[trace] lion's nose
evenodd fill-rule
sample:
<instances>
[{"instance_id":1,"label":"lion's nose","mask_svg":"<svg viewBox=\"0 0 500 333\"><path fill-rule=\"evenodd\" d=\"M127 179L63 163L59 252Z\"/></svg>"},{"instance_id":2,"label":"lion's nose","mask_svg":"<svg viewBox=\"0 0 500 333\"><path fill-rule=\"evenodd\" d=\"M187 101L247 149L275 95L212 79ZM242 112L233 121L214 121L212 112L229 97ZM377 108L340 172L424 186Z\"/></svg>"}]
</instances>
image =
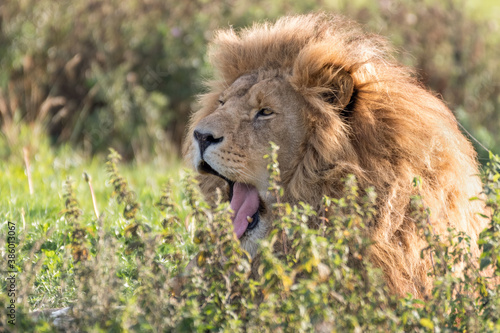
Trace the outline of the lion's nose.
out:
<instances>
[{"instance_id":1,"label":"lion's nose","mask_svg":"<svg viewBox=\"0 0 500 333\"><path fill-rule=\"evenodd\" d=\"M196 130L194 132L194 137L198 143L200 149L200 153L203 160L203 156L204 152L210 145L215 144L222 142L222 141L224 137L215 138L212 133L202 133Z\"/></svg>"}]
</instances>

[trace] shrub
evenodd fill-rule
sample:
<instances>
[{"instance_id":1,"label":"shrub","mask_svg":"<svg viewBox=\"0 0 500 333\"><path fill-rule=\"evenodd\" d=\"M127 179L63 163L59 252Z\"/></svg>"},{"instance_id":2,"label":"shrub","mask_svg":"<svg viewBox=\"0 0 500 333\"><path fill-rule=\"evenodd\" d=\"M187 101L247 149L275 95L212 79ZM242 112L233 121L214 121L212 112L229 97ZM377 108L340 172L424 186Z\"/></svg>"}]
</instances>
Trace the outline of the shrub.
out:
<instances>
[{"instance_id":1,"label":"shrub","mask_svg":"<svg viewBox=\"0 0 500 333\"><path fill-rule=\"evenodd\" d=\"M145 158L155 149L155 153L171 153L172 148L167 141L179 142L183 132L183 122L187 118L192 98L199 90L198 81L202 71L205 48L205 31L211 30L226 6L223 2L198 2L149 1L145 3L136 0L118 1L113 0L73 1L8 1L0 7L0 37L2 41L0 63L3 69L0 78L0 107L4 134L11 143L17 140L16 123L20 121L45 124L54 142L67 142L78 143L90 153L105 149L111 144L117 147L128 157ZM171 133L167 138L164 129Z\"/></svg>"},{"instance_id":2,"label":"shrub","mask_svg":"<svg viewBox=\"0 0 500 333\"><path fill-rule=\"evenodd\" d=\"M218 201L214 208L205 203L197 189L196 180L188 173L183 181L182 193L175 193L171 183L163 188L161 196L150 203L158 211L155 219L149 219L141 212L147 208L145 201L140 204L118 167L119 155L113 152L109 155L107 169L117 203L110 205L97 219L89 219L81 209L73 183L67 181L61 206L68 224L67 230L55 231L66 233L67 250L42 251L46 256L39 256L40 248L47 248L48 235L34 242L26 239L19 246L25 250L31 247L30 257L19 265L20 274L25 280L43 284L67 281L64 297L70 297L69 321L57 323L60 329L89 331L174 331L179 332L208 331L287 331L477 331L494 332L499 330L500 283L499 246L500 158L493 155L483 172L485 201L491 210L489 228L482 233L479 242L483 252L479 259L471 258L468 251L468 236L451 230L448 236L435 235L427 221L428 211L419 196L412 199L413 216L428 247L422 251L422 256L431 256L435 281L431 297L421 300L409 296L399 298L389 293L381 272L369 262L367 253L371 244L366 229L376 219L375 194L371 189L360 190L354 177L346 177L344 195L340 198L324 198L322 209L317 212L304 203L293 207L279 200L275 206L277 216L273 231L261 244L259 261L251 262L232 231L231 218L228 203ZM35 321L32 315L28 315L29 303L25 302L18 309L18 325L27 331L52 331L52 321L45 315ZM270 192L280 195L276 151L268 155L271 172ZM194 267L189 275L181 275L182 287L177 294L174 287L189 258L194 258ZM56 272L64 274L64 279L47 280L44 275ZM88 249L87 257L75 256L75 250ZM0 315L0 324L8 328L4 311ZM116 228L114 218L125 221L122 227ZM258 267L259 275L252 275L251 265ZM2 294L0 301L3 308L8 299ZM83 231L83 237L74 237L78 231ZM132 215L129 205L136 207ZM120 217L112 211L121 211Z\"/></svg>"},{"instance_id":3,"label":"shrub","mask_svg":"<svg viewBox=\"0 0 500 333\"><path fill-rule=\"evenodd\" d=\"M242 0L181 2L154 0L143 2L135 0L62 0L7 0L0 8L0 122L4 139L0 153L5 157L15 150L19 140L19 124L24 123L48 132L53 143L69 142L84 149L89 154L103 152L112 145L127 159L143 160L159 154L171 154L179 146L195 95L203 91L202 81L211 77L211 71L206 62L206 46L214 29L232 25L236 28L248 25L257 20L272 19L285 14L323 10L343 13L368 25L369 29L390 37L397 46L406 51L395 55L405 64L416 67L425 84L446 100L462 123L482 142L498 151L500 140L492 134L498 132L499 87L493 83L500 80L496 54L500 43L498 23L464 12L466 0L448 0L437 3L425 1L376 1L368 4L348 1L318 3L314 1L255 1L251 3Z\"/></svg>"}]
</instances>

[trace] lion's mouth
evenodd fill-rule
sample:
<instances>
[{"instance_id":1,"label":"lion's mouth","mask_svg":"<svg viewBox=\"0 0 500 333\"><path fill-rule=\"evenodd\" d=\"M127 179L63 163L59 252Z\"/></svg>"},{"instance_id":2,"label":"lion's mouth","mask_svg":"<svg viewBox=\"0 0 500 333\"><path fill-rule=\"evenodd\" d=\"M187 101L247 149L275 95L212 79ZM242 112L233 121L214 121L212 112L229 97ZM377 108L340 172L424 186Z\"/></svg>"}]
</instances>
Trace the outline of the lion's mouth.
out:
<instances>
[{"instance_id":1,"label":"lion's mouth","mask_svg":"<svg viewBox=\"0 0 500 333\"><path fill-rule=\"evenodd\" d=\"M228 183L229 189L229 194L230 206L234 213L232 219L234 231L239 239L248 231L255 228L260 223L260 212L264 210L264 207L258 193L257 189L252 185L233 181L222 175L211 167L207 162L201 161L197 169L202 173L207 173L215 175L223 179Z\"/></svg>"}]
</instances>

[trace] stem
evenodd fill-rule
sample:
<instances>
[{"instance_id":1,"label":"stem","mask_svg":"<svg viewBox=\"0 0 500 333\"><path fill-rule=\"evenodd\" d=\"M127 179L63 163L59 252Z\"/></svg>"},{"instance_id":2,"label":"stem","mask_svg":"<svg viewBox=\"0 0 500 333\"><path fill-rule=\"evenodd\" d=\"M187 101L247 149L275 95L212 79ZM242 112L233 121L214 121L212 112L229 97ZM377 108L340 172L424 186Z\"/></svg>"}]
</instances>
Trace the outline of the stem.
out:
<instances>
[{"instance_id":1,"label":"stem","mask_svg":"<svg viewBox=\"0 0 500 333\"><path fill-rule=\"evenodd\" d=\"M430 235L427 238L427 242L430 244L434 235L433 228L429 216L427 216L426 221L428 230ZM433 254L432 249L429 249L430 258L434 274L436 277L436 270L434 262ZM419 190L419 195L421 196L420 192ZM443 261L444 260L440 261L443 262Z\"/></svg>"},{"instance_id":2,"label":"stem","mask_svg":"<svg viewBox=\"0 0 500 333\"><path fill-rule=\"evenodd\" d=\"M322 235L324 238L325 234L325 230L326 212L329 209L326 207L327 206L323 207L322 212Z\"/></svg>"},{"instance_id":3,"label":"stem","mask_svg":"<svg viewBox=\"0 0 500 333\"><path fill-rule=\"evenodd\" d=\"M286 258L287 254L288 256L287 245L287 240L285 230L283 227L282 232L282 236L283 250ZM282 211L282 208L280 200L279 192L280 191L276 190L276 194L277 202L279 208L278 211L280 218L284 215Z\"/></svg>"},{"instance_id":4,"label":"stem","mask_svg":"<svg viewBox=\"0 0 500 333\"><path fill-rule=\"evenodd\" d=\"M23 206L21 209L21 216L23 224L23 230L26 230L26 226L25 213Z\"/></svg>"},{"instance_id":5,"label":"stem","mask_svg":"<svg viewBox=\"0 0 500 333\"><path fill-rule=\"evenodd\" d=\"M28 180L29 190L31 196L33 193L33 188L31 175L29 157L29 150L27 147L23 147L23 152L25 165L26 169L26 173Z\"/></svg>"},{"instance_id":6,"label":"stem","mask_svg":"<svg viewBox=\"0 0 500 333\"><path fill-rule=\"evenodd\" d=\"M99 219L99 212L97 206L96 200L93 188L91 182L91 177L85 171L84 173L84 177L88 184L90 189L92 200L94 211L96 218Z\"/></svg>"}]
</instances>

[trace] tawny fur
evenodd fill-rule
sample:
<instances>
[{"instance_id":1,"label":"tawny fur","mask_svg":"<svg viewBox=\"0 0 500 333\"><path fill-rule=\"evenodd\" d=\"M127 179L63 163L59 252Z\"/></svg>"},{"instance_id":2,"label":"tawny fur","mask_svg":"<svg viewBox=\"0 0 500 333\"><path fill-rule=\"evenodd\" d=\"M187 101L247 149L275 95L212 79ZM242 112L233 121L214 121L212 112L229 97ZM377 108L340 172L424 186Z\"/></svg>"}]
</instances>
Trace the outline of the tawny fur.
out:
<instances>
[{"instance_id":1,"label":"tawny fur","mask_svg":"<svg viewBox=\"0 0 500 333\"><path fill-rule=\"evenodd\" d=\"M430 268L430 260L420 258L422 240L417 236L414 222L409 215L410 196L416 194L411 182L415 176L421 176L423 182L421 194L431 211L431 222L435 232L444 234L449 226L464 231L472 237L472 251L478 255L477 238L485 223L475 214L483 209L479 202L470 202L469 198L478 195L481 190L475 151L469 141L461 134L454 116L442 101L418 83L411 70L396 63L390 55L391 49L382 37L365 33L355 24L341 17L320 14L281 18L275 23L256 24L252 27L238 32L231 29L218 32L211 48L210 59L215 69L216 79L209 84L210 92L201 98L202 109L194 113L184 152L189 156L193 129L201 120L212 112L220 93L243 75L255 72L272 70L282 73L295 90L309 105L306 124L306 138L288 165L282 165L285 200L294 203L302 201L317 205L323 195L336 196L341 194L343 176L354 173L362 187L374 186L378 196L378 220L370 234L374 242L370 259L384 271L388 285L395 293L403 295L408 292L420 297L428 291L431 283L427 275ZM209 188L215 184L211 177L202 187Z\"/></svg>"}]
</instances>

